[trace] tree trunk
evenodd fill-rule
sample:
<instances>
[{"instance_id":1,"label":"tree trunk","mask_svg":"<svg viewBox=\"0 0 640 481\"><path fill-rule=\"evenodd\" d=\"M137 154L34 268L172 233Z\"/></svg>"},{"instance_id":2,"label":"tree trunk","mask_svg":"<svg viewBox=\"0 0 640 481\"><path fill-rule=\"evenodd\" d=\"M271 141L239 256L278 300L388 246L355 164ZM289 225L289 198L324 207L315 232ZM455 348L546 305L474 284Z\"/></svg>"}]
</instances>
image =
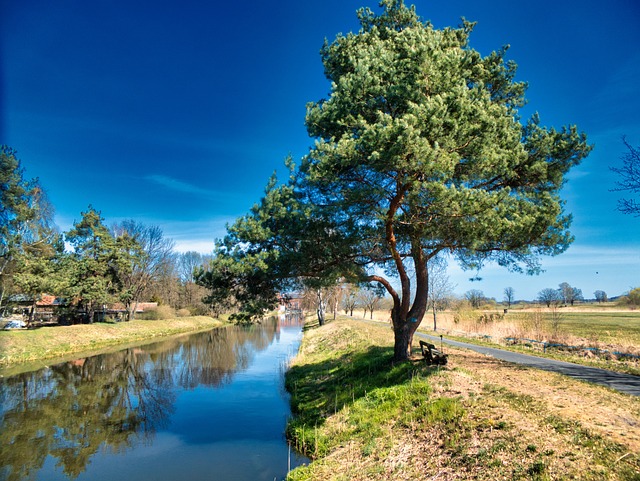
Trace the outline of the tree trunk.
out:
<instances>
[{"instance_id":1,"label":"tree trunk","mask_svg":"<svg viewBox=\"0 0 640 481\"><path fill-rule=\"evenodd\" d=\"M94 314L95 314L94 310L93 301L90 301L87 310L88 318L88 322L89 324L93 324L94 322Z\"/></svg>"},{"instance_id":2,"label":"tree trunk","mask_svg":"<svg viewBox=\"0 0 640 481\"><path fill-rule=\"evenodd\" d=\"M410 355L410 347L413 334L410 327L410 322L404 320L398 328L394 327L394 362L403 362L408 360Z\"/></svg>"},{"instance_id":3,"label":"tree trunk","mask_svg":"<svg viewBox=\"0 0 640 481\"><path fill-rule=\"evenodd\" d=\"M437 331L437 312L436 307L434 302L433 307L433 330L436 331Z\"/></svg>"},{"instance_id":4,"label":"tree trunk","mask_svg":"<svg viewBox=\"0 0 640 481\"><path fill-rule=\"evenodd\" d=\"M317 291L317 296L318 300L317 305L317 315L318 321L320 326L323 326L325 323L325 305L321 290L319 288Z\"/></svg>"},{"instance_id":5,"label":"tree trunk","mask_svg":"<svg viewBox=\"0 0 640 481\"><path fill-rule=\"evenodd\" d=\"M130 314L129 320L133 320L135 319L135 315L139 304L137 298L133 303L133 307Z\"/></svg>"},{"instance_id":6,"label":"tree trunk","mask_svg":"<svg viewBox=\"0 0 640 481\"><path fill-rule=\"evenodd\" d=\"M31 327L34 320L36 310L37 306L37 302L35 299L32 304L27 322L27 328Z\"/></svg>"}]
</instances>

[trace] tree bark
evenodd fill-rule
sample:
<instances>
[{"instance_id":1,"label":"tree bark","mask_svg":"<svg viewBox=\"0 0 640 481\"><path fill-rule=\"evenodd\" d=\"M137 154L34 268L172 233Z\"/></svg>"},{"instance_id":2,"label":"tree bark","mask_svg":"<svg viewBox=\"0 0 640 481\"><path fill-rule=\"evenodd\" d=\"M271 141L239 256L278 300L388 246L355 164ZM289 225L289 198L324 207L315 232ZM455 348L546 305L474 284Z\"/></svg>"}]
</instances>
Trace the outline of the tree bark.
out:
<instances>
[{"instance_id":1,"label":"tree bark","mask_svg":"<svg viewBox=\"0 0 640 481\"><path fill-rule=\"evenodd\" d=\"M433 330L436 331L437 331L437 321L436 306L434 301L433 306Z\"/></svg>"},{"instance_id":2,"label":"tree bark","mask_svg":"<svg viewBox=\"0 0 640 481\"><path fill-rule=\"evenodd\" d=\"M420 322L414 322L409 319L402 321L394 321L394 362L404 362L410 359L412 338Z\"/></svg>"},{"instance_id":3,"label":"tree bark","mask_svg":"<svg viewBox=\"0 0 640 481\"><path fill-rule=\"evenodd\" d=\"M317 296L318 300L317 305L317 315L318 321L320 326L323 326L325 323L325 306L324 301L321 290L319 288L317 291Z\"/></svg>"},{"instance_id":4,"label":"tree bark","mask_svg":"<svg viewBox=\"0 0 640 481\"><path fill-rule=\"evenodd\" d=\"M34 300L31 306L27 322L27 328L31 327L34 320L36 310L37 306L37 302L34 298Z\"/></svg>"}]
</instances>

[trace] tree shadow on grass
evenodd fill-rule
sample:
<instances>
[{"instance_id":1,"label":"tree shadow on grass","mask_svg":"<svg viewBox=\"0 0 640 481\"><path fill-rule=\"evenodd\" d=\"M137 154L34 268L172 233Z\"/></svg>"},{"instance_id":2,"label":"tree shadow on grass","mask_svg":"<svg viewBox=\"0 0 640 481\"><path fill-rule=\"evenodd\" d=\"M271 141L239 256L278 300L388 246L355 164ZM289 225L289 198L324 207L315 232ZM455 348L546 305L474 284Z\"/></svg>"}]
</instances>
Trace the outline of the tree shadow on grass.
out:
<instances>
[{"instance_id":1,"label":"tree shadow on grass","mask_svg":"<svg viewBox=\"0 0 640 481\"><path fill-rule=\"evenodd\" d=\"M393 364L393 347L370 346L366 351L348 352L338 357L315 363L291 367L286 376L286 388L291 394L291 406L295 419L291 422L295 425L318 426L324 424L326 418L380 388L388 388L410 382L415 376L426 377L437 372L437 368L429 367L423 362L410 362Z\"/></svg>"}]
</instances>

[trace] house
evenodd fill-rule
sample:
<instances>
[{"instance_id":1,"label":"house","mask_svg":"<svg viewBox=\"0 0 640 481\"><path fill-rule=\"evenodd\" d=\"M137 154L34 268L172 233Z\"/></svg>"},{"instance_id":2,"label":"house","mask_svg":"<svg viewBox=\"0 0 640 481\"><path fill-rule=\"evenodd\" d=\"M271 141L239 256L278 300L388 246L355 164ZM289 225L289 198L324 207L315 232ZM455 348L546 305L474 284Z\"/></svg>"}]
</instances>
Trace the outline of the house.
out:
<instances>
[{"instance_id":1,"label":"house","mask_svg":"<svg viewBox=\"0 0 640 481\"><path fill-rule=\"evenodd\" d=\"M278 296L279 302L279 306L278 310L281 312L290 311L302 311L302 301L303 297L302 294L293 292L295 293L280 293Z\"/></svg>"}]
</instances>

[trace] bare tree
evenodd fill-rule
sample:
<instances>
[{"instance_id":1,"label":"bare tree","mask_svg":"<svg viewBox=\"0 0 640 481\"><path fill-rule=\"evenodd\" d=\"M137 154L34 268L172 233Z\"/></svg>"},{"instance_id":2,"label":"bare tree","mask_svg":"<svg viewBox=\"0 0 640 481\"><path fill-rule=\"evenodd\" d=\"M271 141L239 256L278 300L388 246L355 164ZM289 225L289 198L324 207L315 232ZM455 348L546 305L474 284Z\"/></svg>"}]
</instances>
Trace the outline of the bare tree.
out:
<instances>
[{"instance_id":1,"label":"bare tree","mask_svg":"<svg viewBox=\"0 0 640 481\"><path fill-rule=\"evenodd\" d=\"M339 306L344 295L344 286L341 282L332 287L326 288L327 302L330 308L333 313L333 320L336 320Z\"/></svg>"},{"instance_id":2,"label":"bare tree","mask_svg":"<svg viewBox=\"0 0 640 481\"><path fill-rule=\"evenodd\" d=\"M357 305L358 301L358 294L360 290L358 286L349 284L345 286L345 287L341 302L345 315L353 316L353 311Z\"/></svg>"},{"instance_id":3,"label":"bare tree","mask_svg":"<svg viewBox=\"0 0 640 481\"><path fill-rule=\"evenodd\" d=\"M504 290L504 301L508 303L508 308L510 308L515 299L515 290L511 287L506 287Z\"/></svg>"},{"instance_id":4,"label":"bare tree","mask_svg":"<svg viewBox=\"0 0 640 481\"><path fill-rule=\"evenodd\" d=\"M433 316L433 330L437 331L437 312L446 308L455 286L450 283L447 273L447 262L445 258L435 257L428 262L427 266L429 279L428 280L429 289L428 290L428 309L431 309Z\"/></svg>"},{"instance_id":5,"label":"bare tree","mask_svg":"<svg viewBox=\"0 0 640 481\"><path fill-rule=\"evenodd\" d=\"M561 297L564 304L567 305L569 304L573 306L575 301L583 299L582 290L574 287L573 287L566 282L564 282L559 285L558 291Z\"/></svg>"},{"instance_id":6,"label":"bare tree","mask_svg":"<svg viewBox=\"0 0 640 481\"><path fill-rule=\"evenodd\" d=\"M180 286L180 308L185 307L189 308L191 312L205 312L209 309L201 301L207 296L207 290L196 283L195 274L198 270L206 269L211 257L210 255L204 255L198 252L192 251L187 252L176 255L176 267L179 278Z\"/></svg>"},{"instance_id":7,"label":"bare tree","mask_svg":"<svg viewBox=\"0 0 640 481\"><path fill-rule=\"evenodd\" d=\"M608 297L605 291L601 290L597 290L593 293L595 298L598 303L603 303L608 301Z\"/></svg>"},{"instance_id":8,"label":"bare tree","mask_svg":"<svg viewBox=\"0 0 640 481\"><path fill-rule=\"evenodd\" d=\"M373 319L373 312L376 310L384 296L384 289L380 286L375 287L368 287L361 290L359 294L359 303L363 308L364 312L363 317L366 317L367 309L370 313L370 319Z\"/></svg>"},{"instance_id":9,"label":"bare tree","mask_svg":"<svg viewBox=\"0 0 640 481\"><path fill-rule=\"evenodd\" d=\"M562 298L558 290L551 288L546 288L541 291L538 294L537 300L542 303L544 303L547 307L551 307L552 304L556 305L562 301Z\"/></svg>"},{"instance_id":10,"label":"bare tree","mask_svg":"<svg viewBox=\"0 0 640 481\"><path fill-rule=\"evenodd\" d=\"M179 254L177 266L181 282L185 284L190 282L194 282L194 273L198 268L205 267L206 259L201 253L193 251L190 251Z\"/></svg>"},{"instance_id":11,"label":"bare tree","mask_svg":"<svg viewBox=\"0 0 640 481\"><path fill-rule=\"evenodd\" d=\"M479 308L481 304L486 298L481 290L473 289L465 292L465 299L467 299L473 308Z\"/></svg>"},{"instance_id":12,"label":"bare tree","mask_svg":"<svg viewBox=\"0 0 640 481\"><path fill-rule=\"evenodd\" d=\"M623 136L623 142L628 150L621 158L622 162L622 167L609 167L612 171L619 175L620 179L616 183L616 188L612 191L627 192L640 195L640 150L630 145ZM618 200L618 210L626 214L630 214L636 216L640 216L640 202L632 198L624 198Z\"/></svg>"},{"instance_id":13,"label":"bare tree","mask_svg":"<svg viewBox=\"0 0 640 481\"><path fill-rule=\"evenodd\" d=\"M167 270L167 265L172 262L174 241L164 238L162 230L157 226L147 226L133 220L125 220L121 224L112 226L112 233L116 239L128 237L135 241L136 251L127 259L130 263L127 269L123 269L120 281L122 282L126 296L122 298L126 305L129 320L134 319L137 306L144 291Z\"/></svg>"}]
</instances>

